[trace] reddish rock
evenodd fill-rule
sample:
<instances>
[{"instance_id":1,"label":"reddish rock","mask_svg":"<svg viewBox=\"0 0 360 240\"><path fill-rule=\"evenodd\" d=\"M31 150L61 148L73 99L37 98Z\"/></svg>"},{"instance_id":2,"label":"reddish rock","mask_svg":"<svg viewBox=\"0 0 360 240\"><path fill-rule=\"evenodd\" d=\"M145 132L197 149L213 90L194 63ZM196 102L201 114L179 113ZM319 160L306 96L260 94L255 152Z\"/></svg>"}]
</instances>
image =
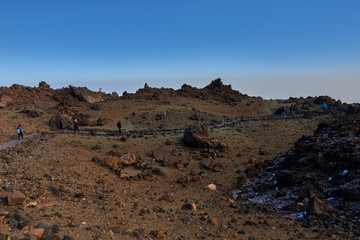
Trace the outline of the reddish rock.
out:
<instances>
[{"instance_id":1,"label":"reddish rock","mask_svg":"<svg viewBox=\"0 0 360 240\"><path fill-rule=\"evenodd\" d=\"M160 230L161 231L158 231L156 235L156 239L164 239L165 237L165 236L164 232Z\"/></svg>"},{"instance_id":2,"label":"reddish rock","mask_svg":"<svg viewBox=\"0 0 360 240\"><path fill-rule=\"evenodd\" d=\"M177 169L180 170L184 170L184 165L181 164L177 164Z\"/></svg>"},{"instance_id":3,"label":"reddish rock","mask_svg":"<svg viewBox=\"0 0 360 240\"><path fill-rule=\"evenodd\" d=\"M15 190L14 191L7 193L7 197L8 205L13 206L18 205L22 205L26 197L22 192Z\"/></svg>"},{"instance_id":4,"label":"reddish rock","mask_svg":"<svg viewBox=\"0 0 360 240\"><path fill-rule=\"evenodd\" d=\"M191 179L191 181L196 182L202 181L203 180L205 176L203 175L196 175L198 176L193 176Z\"/></svg>"},{"instance_id":5,"label":"reddish rock","mask_svg":"<svg viewBox=\"0 0 360 240\"><path fill-rule=\"evenodd\" d=\"M43 235L44 231L44 228L38 228L31 230L28 234L31 236L35 236L37 240L41 239Z\"/></svg>"},{"instance_id":6,"label":"reddish rock","mask_svg":"<svg viewBox=\"0 0 360 240\"><path fill-rule=\"evenodd\" d=\"M129 166L135 163L136 159L136 155L132 153L127 153L123 155L122 155L120 159L121 163L125 166Z\"/></svg>"},{"instance_id":7,"label":"reddish rock","mask_svg":"<svg viewBox=\"0 0 360 240\"><path fill-rule=\"evenodd\" d=\"M195 211L197 211L197 208L195 203L193 201L191 205L192 206L192 210Z\"/></svg>"},{"instance_id":8,"label":"reddish rock","mask_svg":"<svg viewBox=\"0 0 360 240\"><path fill-rule=\"evenodd\" d=\"M218 225L218 223L217 218L209 218L209 221L208 222L213 225Z\"/></svg>"},{"instance_id":9,"label":"reddish rock","mask_svg":"<svg viewBox=\"0 0 360 240\"><path fill-rule=\"evenodd\" d=\"M187 176L182 176L184 177L180 177L177 181L177 183L184 184L184 183L188 183L189 181L189 177Z\"/></svg>"},{"instance_id":10,"label":"reddish rock","mask_svg":"<svg viewBox=\"0 0 360 240\"><path fill-rule=\"evenodd\" d=\"M113 170L118 170L122 168L122 166L121 162L120 157L116 156L108 156L105 160L104 158L103 165L108 167Z\"/></svg>"},{"instance_id":11,"label":"reddish rock","mask_svg":"<svg viewBox=\"0 0 360 240\"><path fill-rule=\"evenodd\" d=\"M254 164L256 162L256 158L252 157L253 158L249 159L249 163L252 164Z\"/></svg>"},{"instance_id":12,"label":"reddish rock","mask_svg":"<svg viewBox=\"0 0 360 240\"><path fill-rule=\"evenodd\" d=\"M123 179L129 179L130 177L130 175L126 173L122 173L121 175L120 173L120 178Z\"/></svg>"},{"instance_id":13,"label":"reddish rock","mask_svg":"<svg viewBox=\"0 0 360 240\"><path fill-rule=\"evenodd\" d=\"M113 170L117 171L121 169L124 166L129 166L135 163L136 157L136 155L131 153L127 153L119 157L119 156L114 154L109 156L102 161L102 165L106 166Z\"/></svg>"}]
</instances>

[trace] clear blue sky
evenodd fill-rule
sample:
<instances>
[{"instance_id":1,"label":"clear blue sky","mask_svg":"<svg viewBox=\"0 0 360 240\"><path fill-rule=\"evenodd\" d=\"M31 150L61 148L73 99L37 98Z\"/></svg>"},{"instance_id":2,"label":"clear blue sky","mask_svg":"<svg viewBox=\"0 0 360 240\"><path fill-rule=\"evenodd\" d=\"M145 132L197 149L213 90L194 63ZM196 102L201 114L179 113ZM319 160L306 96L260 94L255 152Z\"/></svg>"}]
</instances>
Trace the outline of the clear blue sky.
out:
<instances>
[{"instance_id":1,"label":"clear blue sky","mask_svg":"<svg viewBox=\"0 0 360 240\"><path fill-rule=\"evenodd\" d=\"M0 0L0 86L9 86L15 83L30 86L37 86L39 81L47 81L54 89L70 85L79 86L86 86L94 90L101 88L107 92L117 91L120 95L124 91L133 92L147 83L153 87L170 87L178 90L184 83L197 87L204 87L213 79L221 77L225 83L245 94L270 98L286 98L290 97L328 95L346 102L360 102L360 0L354 0L150 0L103 1L97 0L36 0Z\"/></svg>"}]
</instances>

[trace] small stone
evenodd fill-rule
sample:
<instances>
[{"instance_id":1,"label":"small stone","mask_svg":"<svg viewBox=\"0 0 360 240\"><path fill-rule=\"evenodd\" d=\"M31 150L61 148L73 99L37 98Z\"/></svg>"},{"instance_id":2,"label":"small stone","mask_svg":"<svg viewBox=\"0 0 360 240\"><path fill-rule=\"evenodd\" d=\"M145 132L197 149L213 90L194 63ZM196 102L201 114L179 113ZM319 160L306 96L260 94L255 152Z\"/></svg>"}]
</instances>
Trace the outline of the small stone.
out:
<instances>
[{"instance_id":1,"label":"small stone","mask_svg":"<svg viewBox=\"0 0 360 240\"><path fill-rule=\"evenodd\" d=\"M191 210L196 211L196 206L194 202L191 204L186 204L182 205L182 209L185 210Z\"/></svg>"},{"instance_id":2,"label":"small stone","mask_svg":"<svg viewBox=\"0 0 360 240\"><path fill-rule=\"evenodd\" d=\"M126 173L121 173L120 176L120 178L125 180L130 178L130 175Z\"/></svg>"},{"instance_id":3,"label":"small stone","mask_svg":"<svg viewBox=\"0 0 360 240\"><path fill-rule=\"evenodd\" d=\"M208 222L213 225L218 225L218 223L217 218L209 218L209 221Z\"/></svg>"},{"instance_id":4,"label":"small stone","mask_svg":"<svg viewBox=\"0 0 360 240\"><path fill-rule=\"evenodd\" d=\"M182 171L183 169L184 171L184 165L182 164L177 164L177 169Z\"/></svg>"},{"instance_id":5,"label":"small stone","mask_svg":"<svg viewBox=\"0 0 360 240\"><path fill-rule=\"evenodd\" d=\"M206 187L211 191L215 191L216 189L216 185L212 184L210 184Z\"/></svg>"},{"instance_id":6,"label":"small stone","mask_svg":"<svg viewBox=\"0 0 360 240\"><path fill-rule=\"evenodd\" d=\"M38 228L31 230L28 234L31 236L35 236L38 240L42 238L44 232L44 228Z\"/></svg>"},{"instance_id":7,"label":"small stone","mask_svg":"<svg viewBox=\"0 0 360 240\"><path fill-rule=\"evenodd\" d=\"M197 208L195 203L194 202L190 205L192 205L192 210L197 211Z\"/></svg>"},{"instance_id":8,"label":"small stone","mask_svg":"<svg viewBox=\"0 0 360 240\"><path fill-rule=\"evenodd\" d=\"M165 236L164 232L160 230L161 231L158 231L156 235L156 239L164 239L165 237Z\"/></svg>"},{"instance_id":9,"label":"small stone","mask_svg":"<svg viewBox=\"0 0 360 240\"><path fill-rule=\"evenodd\" d=\"M158 200L163 201L170 202L174 201L174 197L173 194L166 194L168 193L165 194Z\"/></svg>"},{"instance_id":10,"label":"small stone","mask_svg":"<svg viewBox=\"0 0 360 240\"><path fill-rule=\"evenodd\" d=\"M64 235L63 240L74 240L74 238L70 236L66 235Z\"/></svg>"},{"instance_id":11,"label":"small stone","mask_svg":"<svg viewBox=\"0 0 360 240\"><path fill-rule=\"evenodd\" d=\"M252 157L249 161L250 164L254 164L256 160L256 158Z\"/></svg>"}]
</instances>

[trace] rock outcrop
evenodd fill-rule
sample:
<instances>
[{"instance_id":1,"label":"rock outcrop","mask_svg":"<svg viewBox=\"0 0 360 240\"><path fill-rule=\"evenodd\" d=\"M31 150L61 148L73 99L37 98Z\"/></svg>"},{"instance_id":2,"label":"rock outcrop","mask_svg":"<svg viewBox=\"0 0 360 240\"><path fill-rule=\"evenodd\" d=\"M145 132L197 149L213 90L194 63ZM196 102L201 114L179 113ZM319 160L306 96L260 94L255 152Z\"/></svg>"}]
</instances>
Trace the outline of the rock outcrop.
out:
<instances>
[{"instance_id":1,"label":"rock outcrop","mask_svg":"<svg viewBox=\"0 0 360 240\"><path fill-rule=\"evenodd\" d=\"M236 191L238 202L248 198L250 204L271 206L278 209L294 218L308 218L312 216L324 218L340 218L350 223L360 210L360 174L360 114L350 115L339 120L321 123L313 136L300 138L295 144L295 148L280 156L248 168L246 172L252 180L245 184ZM345 210L344 206L349 206Z\"/></svg>"}]
</instances>

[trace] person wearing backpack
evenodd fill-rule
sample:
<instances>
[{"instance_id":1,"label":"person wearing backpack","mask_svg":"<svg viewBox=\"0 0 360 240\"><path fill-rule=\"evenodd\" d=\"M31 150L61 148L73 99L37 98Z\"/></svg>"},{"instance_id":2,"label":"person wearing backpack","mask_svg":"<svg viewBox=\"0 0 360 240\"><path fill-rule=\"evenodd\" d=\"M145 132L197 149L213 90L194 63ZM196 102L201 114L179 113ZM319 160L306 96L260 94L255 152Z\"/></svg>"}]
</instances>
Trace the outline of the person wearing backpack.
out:
<instances>
[{"instance_id":1,"label":"person wearing backpack","mask_svg":"<svg viewBox=\"0 0 360 240\"><path fill-rule=\"evenodd\" d=\"M327 107L328 107L325 101L323 102L321 108L322 106L323 113L326 113L327 111Z\"/></svg>"},{"instance_id":2,"label":"person wearing backpack","mask_svg":"<svg viewBox=\"0 0 360 240\"><path fill-rule=\"evenodd\" d=\"M19 124L17 128L18 140L20 140L20 138L23 139L23 130L20 124Z\"/></svg>"}]
</instances>

